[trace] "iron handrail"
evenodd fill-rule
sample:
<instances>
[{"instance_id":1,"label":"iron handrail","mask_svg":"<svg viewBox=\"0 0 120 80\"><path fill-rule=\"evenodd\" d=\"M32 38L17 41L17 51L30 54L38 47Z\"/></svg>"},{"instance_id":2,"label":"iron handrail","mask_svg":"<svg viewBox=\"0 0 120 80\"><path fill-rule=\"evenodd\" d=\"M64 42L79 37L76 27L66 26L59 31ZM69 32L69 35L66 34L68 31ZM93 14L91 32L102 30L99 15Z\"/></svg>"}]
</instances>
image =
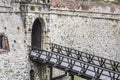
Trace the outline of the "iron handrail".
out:
<instances>
[{"instance_id":1,"label":"iron handrail","mask_svg":"<svg viewBox=\"0 0 120 80\"><path fill-rule=\"evenodd\" d=\"M119 68L120 70L120 62L111 60L109 59L98 56L91 54L86 53L84 52L69 48L56 44L50 43L49 44L52 52L56 52L60 54L62 54L66 56L69 56L76 59L81 60L85 62L86 62L96 65L103 67L107 69L120 72Z\"/></svg>"},{"instance_id":2,"label":"iron handrail","mask_svg":"<svg viewBox=\"0 0 120 80\"><path fill-rule=\"evenodd\" d=\"M95 76L93 76L94 79L96 75L98 77L98 78L102 75L110 77L112 80L112 78L118 80L120 76L120 72L111 70L109 69L103 68L105 67L100 67L100 66L89 63L84 61L78 60L69 56L63 55L64 54L59 54L55 52L51 52L39 49L40 48L35 48L34 46L34 50L32 47L33 50L32 51L39 54L36 55L39 55L36 60L38 60L39 63L40 54L41 55L46 55L46 59L42 61L48 64L49 62L49 65L52 64L52 66L57 65L56 67L58 67L59 64L59 68L61 66L62 66L61 63L64 62L66 61L62 60L60 61L62 61L60 64L50 62L51 58L55 58L51 56L55 55L59 57L56 57L56 58L59 62L60 60L59 59L60 57L68 59L69 61L78 62L81 64L85 65L84 66L88 66L87 67L83 67L83 66L77 65L73 63L71 64L71 62L65 62L69 64L69 65L72 65L72 67L68 66L69 67L66 67L66 69L64 67L65 71L67 69L69 70L67 71L71 70L71 72L75 72L77 76L78 75L79 77L79 72L81 77L81 73L82 75L83 73L82 74L81 71L76 71L72 70L74 66L76 66L80 67L84 70L86 70L82 72L86 73L87 69L88 70L90 71L88 67L92 67L95 69L91 72L94 72L95 74ZM108 74L104 74L103 72L105 71L109 73ZM42 54L45 53L47 54ZM34 57L36 57L35 55ZM85 75L87 74L84 74Z\"/></svg>"}]
</instances>

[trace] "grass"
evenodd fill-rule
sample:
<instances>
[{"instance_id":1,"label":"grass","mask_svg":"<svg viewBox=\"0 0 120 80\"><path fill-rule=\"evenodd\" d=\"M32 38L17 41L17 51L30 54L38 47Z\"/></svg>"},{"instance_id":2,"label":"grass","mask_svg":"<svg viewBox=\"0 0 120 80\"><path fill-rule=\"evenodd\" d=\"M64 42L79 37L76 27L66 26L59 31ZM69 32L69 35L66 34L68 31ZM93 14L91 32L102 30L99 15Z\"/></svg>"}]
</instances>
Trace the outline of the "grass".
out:
<instances>
[{"instance_id":1,"label":"grass","mask_svg":"<svg viewBox=\"0 0 120 80\"><path fill-rule=\"evenodd\" d=\"M118 67L118 71L120 71L120 67Z\"/></svg>"},{"instance_id":2,"label":"grass","mask_svg":"<svg viewBox=\"0 0 120 80\"><path fill-rule=\"evenodd\" d=\"M75 75L74 80L86 80L86 79L76 76Z\"/></svg>"},{"instance_id":3,"label":"grass","mask_svg":"<svg viewBox=\"0 0 120 80\"><path fill-rule=\"evenodd\" d=\"M120 66L116 68L118 69L114 70L120 72ZM113 68L112 67L108 67L108 69L113 70Z\"/></svg>"}]
</instances>

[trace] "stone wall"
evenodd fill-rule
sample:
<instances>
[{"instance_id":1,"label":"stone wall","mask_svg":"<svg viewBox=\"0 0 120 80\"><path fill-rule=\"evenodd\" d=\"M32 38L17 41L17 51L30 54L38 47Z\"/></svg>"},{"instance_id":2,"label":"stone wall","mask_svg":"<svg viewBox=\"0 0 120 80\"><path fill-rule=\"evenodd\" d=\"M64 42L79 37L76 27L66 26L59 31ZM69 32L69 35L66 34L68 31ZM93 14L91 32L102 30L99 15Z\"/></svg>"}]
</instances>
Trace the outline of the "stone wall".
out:
<instances>
[{"instance_id":1,"label":"stone wall","mask_svg":"<svg viewBox=\"0 0 120 80\"><path fill-rule=\"evenodd\" d=\"M120 6L111 4L113 5L99 3L85 2L78 1L74 2L67 0L66 1L60 0L52 0L51 2L52 5L51 10L52 14L50 16L50 25L49 30L50 32L48 33L51 41L51 43L55 43L60 44L65 46L83 51L88 53L97 55L111 59L120 61L119 53L120 45L119 46L120 36Z\"/></svg>"},{"instance_id":2,"label":"stone wall","mask_svg":"<svg viewBox=\"0 0 120 80\"><path fill-rule=\"evenodd\" d=\"M33 62L29 60L28 53L29 55L28 45L31 45L31 38L32 28L34 21L38 18L43 21L42 24L43 24L42 39L42 48L47 49L47 47L45 43L52 43L61 44L61 45L76 49L92 54L98 55L103 57L110 58L116 60L120 60L119 58L120 40L120 10L120 6L116 5L111 5L107 4L97 3L84 2L77 0L73 2L72 0L51 0L51 7L48 5L40 5L36 4L22 5L21 4L17 2L18 3L11 2L11 0L4 0L0 1L1 6L0 7L0 33L3 33L8 37L10 52L4 53L5 54L0 54L0 80L29 80L30 78L30 71L31 69L35 70L35 80L48 80L49 74L48 76L49 70L44 65L40 64L33 63ZM55 75L54 76L61 74L61 70L60 72L54 73ZM35 8L31 10L31 7ZM68 79L64 79L62 80L66 80Z\"/></svg>"},{"instance_id":3,"label":"stone wall","mask_svg":"<svg viewBox=\"0 0 120 80\"><path fill-rule=\"evenodd\" d=\"M47 80L48 76L44 73L48 73L45 71L47 71L45 66L40 64L35 63L29 60L29 47L27 47L31 45L31 32L34 21L38 18L42 18L44 20L47 16L48 15L43 16L42 14L36 14L34 13L30 10L28 9L31 7L18 3L20 2L16 2L9 0L4 0L0 2L1 6L0 7L0 33L4 33L4 35L8 37L10 51L2 54L0 54L0 80L31 80L30 77L30 71L32 68L35 72L34 77L35 80ZM31 11L30 13L27 13L27 11ZM44 29L47 24L46 23L45 26L44 27L43 25ZM46 20L45 19L45 24L46 22Z\"/></svg>"},{"instance_id":4,"label":"stone wall","mask_svg":"<svg viewBox=\"0 0 120 80\"><path fill-rule=\"evenodd\" d=\"M67 0L51 0L50 16L50 26L49 26L47 31L49 40L50 43L54 43L69 47L75 49L92 54L110 59L119 61L120 59L119 55L120 55L119 51L120 47L119 43L120 39L120 6L112 4L107 4L92 2L77 1ZM54 74L54 76L56 76L63 73L60 72L62 71L56 70L54 71L60 74ZM66 80L70 78L66 78L62 80Z\"/></svg>"},{"instance_id":5,"label":"stone wall","mask_svg":"<svg viewBox=\"0 0 120 80\"><path fill-rule=\"evenodd\" d=\"M25 30L23 25L24 25L20 14L10 13L9 13L12 9L13 11L13 5L9 5L11 4L10 1L12 0L3 0L3 2L0 2L0 3L2 7L0 7L0 33L4 33L8 38L10 50L11 51L6 53L0 54L0 80L27 80L29 79L29 75L30 65L28 61L28 53L27 55L28 51L26 43L25 32Z\"/></svg>"}]
</instances>

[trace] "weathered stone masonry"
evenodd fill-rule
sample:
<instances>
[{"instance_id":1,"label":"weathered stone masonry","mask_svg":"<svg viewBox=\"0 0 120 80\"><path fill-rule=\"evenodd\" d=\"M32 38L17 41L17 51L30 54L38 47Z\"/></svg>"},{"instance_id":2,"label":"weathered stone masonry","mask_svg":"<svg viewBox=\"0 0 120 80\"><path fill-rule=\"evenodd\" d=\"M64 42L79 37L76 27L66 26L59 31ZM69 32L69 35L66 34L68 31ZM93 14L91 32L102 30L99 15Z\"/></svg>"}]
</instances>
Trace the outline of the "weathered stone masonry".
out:
<instances>
[{"instance_id":1,"label":"weathered stone masonry","mask_svg":"<svg viewBox=\"0 0 120 80\"><path fill-rule=\"evenodd\" d=\"M119 15L120 10L120 6L114 5L107 5L99 3L95 3L81 2L78 1L74 2L68 0L64 1L60 0L55 0L51 3L53 4L52 11L56 14L52 14L50 17L51 25L50 23L50 28L49 28L51 32L49 32L49 37L51 38L51 42L54 42L66 46L78 49L83 51L86 52L102 56L103 57L111 58L112 59L119 60L119 50L120 46L119 39L120 38L119 34L120 28L119 29L120 23L119 25L120 19L120 13ZM57 39L55 38L56 36L57 38Z\"/></svg>"},{"instance_id":2,"label":"weathered stone masonry","mask_svg":"<svg viewBox=\"0 0 120 80\"><path fill-rule=\"evenodd\" d=\"M1 0L0 3L1 4L0 11L0 33L4 33L5 36L7 36L9 44L10 51L3 54L0 54L0 80L30 80L30 71L32 68L35 72L35 80L47 80L49 77L49 70L44 66L46 68L43 68L42 64L37 64L30 61L28 56L29 52L28 44L29 45L31 45L31 36L33 24L38 17L40 21L42 26L42 48L47 49L47 47L45 43L54 43L63 45L72 48L80 50L86 52L104 57L110 58L116 60L120 60L119 54L120 44L120 6L112 4L93 3L81 1L63 0L51 0L49 4L42 4L43 3L41 0L41 4L24 4L22 3L16 2L9 0ZM59 75L60 72L56 72L58 73L53 76ZM32 7L32 11L30 6L34 6L36 7ZM68 79L64 79L62 80L66 80Z\"/></svg>"}]
</instances>

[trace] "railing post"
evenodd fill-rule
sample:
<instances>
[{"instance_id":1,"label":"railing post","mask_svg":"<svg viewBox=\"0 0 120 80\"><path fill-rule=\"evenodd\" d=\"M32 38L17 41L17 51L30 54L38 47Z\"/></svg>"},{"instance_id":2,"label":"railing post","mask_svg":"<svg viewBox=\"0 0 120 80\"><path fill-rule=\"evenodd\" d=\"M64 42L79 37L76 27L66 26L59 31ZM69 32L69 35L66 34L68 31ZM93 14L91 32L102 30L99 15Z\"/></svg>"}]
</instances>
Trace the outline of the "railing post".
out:
<instances>
[{"instance_id":1,"label":"railing post","mask_svg":"<svg viewBox=\"0 0 120 80\"><path fill-rule=\"evenodd\" d=\"M53 68L50 66L49 65L50 69L50 80L52 80L53 72Z\"/></svg>"},{"instance_id":2,"label":"railing post","mask_svg":"<svg viewBox=\"0 0 120 80\"><path fill-rule=\"evenodd\" d=\"M32 68L30 71L30 80L34 80L34 70Z\"/></svg>"},{"instance_id":3,"label":"railing post","mask_svg":"<svg viewBox=\"0 0 120 80\"><path fill-rule=\"evenodd\" d=\"M72 74L70 74L71 78L71 80L74 80L74 75Z\"/></svg>"}]
</instances>

